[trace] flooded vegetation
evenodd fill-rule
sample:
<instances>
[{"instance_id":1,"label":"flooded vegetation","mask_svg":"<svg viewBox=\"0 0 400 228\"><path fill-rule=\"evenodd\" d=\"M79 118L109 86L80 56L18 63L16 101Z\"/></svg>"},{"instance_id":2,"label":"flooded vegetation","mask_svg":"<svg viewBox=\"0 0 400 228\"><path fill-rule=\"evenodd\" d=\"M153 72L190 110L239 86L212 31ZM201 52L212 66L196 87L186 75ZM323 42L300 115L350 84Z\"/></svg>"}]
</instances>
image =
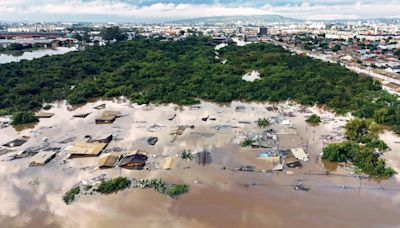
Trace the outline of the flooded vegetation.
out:
<instances>
[{"instance_id":1,"label":"flooded vegetation","mask_svg":"<svg viewBox=\"0 0 400 228\"><path fill-rule=\"evenodd\" d=\"M388 179L363 178L343 163L334 163L321 160L322 148L328 143L345 141L344 127L351 116L338 116L315 107L307 107L292 103L252 103L234 102L222 105L202 101L194 106L158 105L136 105L121 99L109 100L98 100L72 109L63 102L55 103L45 112L55 114L48 118L40 118L39 122L29 128L21 129L17 126L6 126L0 130L0 144L4 145L16 139L28 139L22 145L10 147L0 155L0 186L2 203L0 207L0 222L6 227L112 227L140 226L207 227L246 226L250 227L317 226L347 227L350 221L358 220L360 226L376 226L395 227L398 223L398 212L400 208L400 192L399 173ZM397 152L399 137L385 130L379 136L392 149L385 152L382 156L395 171L400 172L400 158ZM39 151L55 151L56 156L42 165L33 167L29 166L33 155ZM310 125L305 120L314 113L320 117L319 126ZM250 139L247 147L242 147L241 142Z\"/></svg>"}]
</instances>

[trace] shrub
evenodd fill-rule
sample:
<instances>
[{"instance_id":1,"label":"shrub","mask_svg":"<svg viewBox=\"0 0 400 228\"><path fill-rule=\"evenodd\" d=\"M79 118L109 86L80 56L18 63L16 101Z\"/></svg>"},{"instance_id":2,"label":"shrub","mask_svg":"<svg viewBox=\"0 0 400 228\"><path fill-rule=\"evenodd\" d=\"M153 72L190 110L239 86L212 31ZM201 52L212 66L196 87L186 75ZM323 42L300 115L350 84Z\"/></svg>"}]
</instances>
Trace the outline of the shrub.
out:
<instances>
[{"instance_id":1,"label":"shrub","mask_svg":"<svg viewBox=\"0 0 400 228\"><path fill-rule=\"evenodd\" d=\"M339 143L329 144L323 148L323 154L322 158L334 162L339 162L352 161L357 168L361 170L365 173L372 176L382 176L387 177L392 176L396 172L391 168L386 166L385 161L379 157L379 155L374 152L376 148L380 149L385 147L387 150L387 145L381 140L374 139L374 140L367 143L365 147L361 147L358 143L350 141Z\"/></svg>"},{"instance_id":2,"label":"shrub","mask_svg":"<svg viewBox=\"0 0 400 228\"><path fill-rule=\"evenodd\" d=\"M80 192L80 187L75 187L71 189L63 196L64 203L68 204L72 203L75 199L75 195L78 195Z\"/></svg>"},{"instance_id":3,"label":"shrub","mask_svg":"<svg viewBox=\"0 0 400 228\"><path fill-rule=\"evenodd\" d=\"M251 140L253 139L247 138L245 140L241 142L241 146L244 147L250 147L253 143L255 141Z\"/></svg>"},{"instance_id":4,"label":"shrub","mask_svg":"<svg viewBox=\"0 0 400 228\"><path fill-rule=\"evenodd\" d=\"M312 124L319 124L321 121L319 116L315 114L312 115L306 119L306 122Z\"/></svg>"},{"instance_id":5,"label":"shrub","mask_svg":"<svg viewBox=\"0 0 400 228\"><path fill-rule=\"evenodd\" d=\"M129 187L131 183L131 181L125 177L118 177L113 179L107 180L102 182L97 189L97 191L103 194L106 194L118 191Z\"/></svg>"},{"instance_id":6,"label":"shrub","mask_svg":"<svg viewBox=\"0 0 400 228\"><path fill-rule=\"evenodd\" d=\"M167 189L166 194L171 197L175 197L188 192L189 190L189 186L185 184L176 184L178 185L174 185L168 188Z\"/></svg>"},{"instance_id":7,"label":"shrub","mask_svg":"<svg viewBox=\"0 0 400 228\"><path fill-rule=\"evenodd\" d=\"M34 123L39 121L37 117L35 116L33 112L26 111L23 111L19 112L14 112L12 115L12 120L11 124L13 125L24 124L30 123Z\"/></svg>"}]
</instances>

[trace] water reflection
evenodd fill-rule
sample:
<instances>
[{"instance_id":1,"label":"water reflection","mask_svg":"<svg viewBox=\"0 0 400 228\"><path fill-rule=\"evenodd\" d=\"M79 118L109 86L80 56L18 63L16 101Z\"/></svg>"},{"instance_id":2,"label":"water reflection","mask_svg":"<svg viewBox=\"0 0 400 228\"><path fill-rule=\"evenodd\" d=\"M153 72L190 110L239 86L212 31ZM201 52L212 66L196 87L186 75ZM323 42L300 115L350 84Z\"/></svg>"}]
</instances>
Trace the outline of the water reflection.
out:
<instances>
[{"instance_id":1,"label":"water reflection","mask_svg":"<svg viewBox=\"0 0 400 228\"><path fill-rule=\"evenodd\" d=\"M28 52L24 52L23 54L18 55L14 55L0 54L0 64L10 63L13 62L17 62L23 60L30 60L43 57L47 55L55 55L64 54L73 51L77 51L76 47L66 48L68 47L60 47L56 49L42 49Z\"/></svg>"}]
</instances>

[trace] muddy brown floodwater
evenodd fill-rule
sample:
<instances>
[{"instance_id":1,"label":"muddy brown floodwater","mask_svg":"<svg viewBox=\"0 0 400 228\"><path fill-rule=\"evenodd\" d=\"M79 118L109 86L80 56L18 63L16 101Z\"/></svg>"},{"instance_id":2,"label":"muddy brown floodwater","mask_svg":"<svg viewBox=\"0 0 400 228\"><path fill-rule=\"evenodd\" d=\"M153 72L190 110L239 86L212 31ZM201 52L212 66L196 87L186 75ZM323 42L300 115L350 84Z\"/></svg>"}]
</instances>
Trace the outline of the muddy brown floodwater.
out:
<instances>
[{"instance_id":1,"label":"muddy brown floodwater","mask_svg":"<svg viewBox=\"0 0 400 228\"><path fill-rule=\"evenodd\" d=\"M27 143L0 157L0 227L192 227L400 227L400 184L398 175L386 180L359 180L350 176L349 171L332 164L323 163L318 157L324 144L321 137L339 131L349 117L337 116L317 108L308 108L328 120L315 127L306 124L305 117L311 113L299 113L300 106L295 104L278 104L279 111L267 111L268 103L234 103L222 106L202 101L198 110L173 105L155 106L141 106L118 100L99 100L71 110L64 102L55 103L49 112L56 113L52 118L42 120L35 125L4 128L0 130L0 145L23 135L31 137ZM41 145L44 136L50 144L65 147L74 143L59 144L60 141L73 137L83 141L85 135L101 135L110 132L119 140L113 140L107 148L119 147L124 151L139 149L148 151L149 161L158 167L164 156L174 156L183 149L190 149L195 152L207 149L212 150L212 163L204 166L197 164L193 161L178 161L176 168L169 170L154 168L150 170L96 169L98 157L67 159L67 153L62 151L44 167L28 167L29 158L7 161L8 157L28 147ZM243 139L243 133L262 132L253 121L261 117L277 117L291 121L299 135L278 135L280 149L308 146L309 161L303 162L303 167L298 169L286 169L281 172L235 172L235 168L245 165L253 165L259 170L270 170L274 164L256 158L263 149L242 148L238 145ZM107 177L124 176L131 178L160 178L172 183L187 183L191 190L177 199L171 199L152 190L131 189L108 195L93 195L81 196L69 206L62 201L63 194L80 181L89 179L104 173ZM392 149L384 155L389 165L400 173L399 137L386 131L380 135ZM96 125L94 119L105 110L118 111L124 115L112 124ZM169 132L178 125L194 125L195 129L188 129L171 144ZM299 179L312 188L309 192L293 190L293 186ZM148 145L145 138L156 135L159 139L155 146ZM73 118L73 114L91 112L86 118ZM103 103L107 105L104 110L97 110L92 108ZM332 176L320 175L326 169L332 170ZM296 116L289 117L278 114L290 111ZM201 121L204 116L214 116L215 120ZM169 121L168 115L177 113L175 120ZM271 126L276 130L283 127L280 123ZM236 106L245 106L244 110L235 110Z\"/></svg>"}]
</instances>

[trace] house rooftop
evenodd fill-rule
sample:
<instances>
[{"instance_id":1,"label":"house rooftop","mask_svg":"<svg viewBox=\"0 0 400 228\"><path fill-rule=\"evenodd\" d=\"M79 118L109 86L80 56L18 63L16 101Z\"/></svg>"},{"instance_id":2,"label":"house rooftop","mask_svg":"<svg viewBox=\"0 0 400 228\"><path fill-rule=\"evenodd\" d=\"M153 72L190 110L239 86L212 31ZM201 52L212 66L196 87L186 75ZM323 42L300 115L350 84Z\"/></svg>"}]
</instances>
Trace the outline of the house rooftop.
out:
<instances>
[{"instance_id":1,"label":"house rooftop","mask_svg":"<svg viewBox=\"0 0 400 228\"><path fill-rule=\"evenodd\" d=\"M104 155L99 158L98 165L100 168L103 167L112 167L116 166L116 165L121 157L121 154L119 153L113 152Z\"/></svg>"},{"instance_id":2,"label":"house rooftop","mask_svg":"<svg viewBox=\"0 0 400 228\"><path fill-rule=\"evenodd\" d=\"M98 156L101 152L108 144L106 143L93 143L79 142L67 148L66 149L66 150L70 155L75 156Z\"/></svg>"},{"instance_id":3,"label":"house rooftop","mask_svg":"<svg viewBox=\"0 0 400 228\"><path fill-rule=\"evenodd\" d=\"M56 152L48 151L41 151L39 152L31 158L29 165L30 166L42 166L46 164L50 161L56 156Z\"/></svg>"}]
</instances>

